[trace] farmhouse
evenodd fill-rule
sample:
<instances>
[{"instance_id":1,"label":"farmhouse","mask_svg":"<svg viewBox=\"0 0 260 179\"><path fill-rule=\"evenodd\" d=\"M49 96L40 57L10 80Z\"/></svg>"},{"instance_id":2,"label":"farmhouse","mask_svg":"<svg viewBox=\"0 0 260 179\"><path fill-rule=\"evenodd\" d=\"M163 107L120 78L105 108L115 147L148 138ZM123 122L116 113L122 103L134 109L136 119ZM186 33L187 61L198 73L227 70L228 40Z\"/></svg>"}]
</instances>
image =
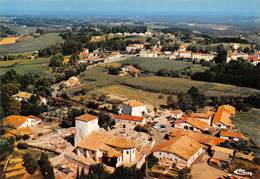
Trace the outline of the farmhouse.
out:
<instances>
[{"instance_id":1,"label":"farmhouse","mask_svg":"<svg viewBox=\"0 0 260 179\"><path fill-rule=\"evenodd\" d=\"M112 51L114 52L110 52L112 53L107 57L105 61L112 61L119 60L121 56L121 54L117 51Z\"/></svg>"},{"instance_id":2,"label":"farmhouse","mask_svg":"<svg viewBox=\"0 0 260 179\"><path fill-rule=\"evenodd\" d=\"M154 50L144 50L140 51L140 57L147 58L157 58L158 56L158 52Z\"/></svg>"},{"instance_id":3,"label":"farmhouse","mask_svg":"<svg viewBox=\"0 0 260 179\"><path fill-rule=\"evenodd\" d=\"M181 118L183 114L182 110L175 110L171 112L172 115L171 116L172 118L179 119Z\"/></svg>"},{"instance_id":4,"label":"farmhouse","mask_svg":"<svg viewBox=\"0 0 260 179\"><path fill-rule=\"evenodd\" d=\"M131 44L125 48L127 49L126 50L128 53L140 51L140 50L144 49L144 44Z\"/></svg>"},{"instance_id":5,"label":"farmhouse","mask_svg":"<svg viewBox=\"0 0 260 179\"><path fill-rule=\"evenodd\" d=\"M29 117L31 116L26 117L26 116L15 115L11 115L11 116L6 117L3 122L4 122L4 124L12 127L16 129L18 129L28 127L33 127L40 124L42 121L42 120L38 118L37 120L35 117Z\"/></svg>"},{"instance_id":6,"label":"farmhouse","mask_svg":"<svg viewBox=\"0 0 260 179\"><path fill-rule=\"evenodd\" d=\"M75 118L76 122L76 126L75 143L77 154L86 158L90 158L97 162L102 162L110 166L117 167L124 165L130 166L136 163L136 150L134 141L121 137L109 134L109 133L99 131L98 118L95 116L88 114L86 114Z\"/></svg>"},{"instance_id":7,"label":"farmhouse","mask_svg":"<svg viewBox=\"0 0 260 179\"><path fill-rule=\"evenodd\" d=\"M191 113L187 115L190 117L195 118L201 121L201 122L208 123L206 124L211 125L211 123L214 113L209 111L202 113Z\"/></svg>"},{"instance_id":8,"label":"farmhouse","mask_svg":"<svg viewBox=\"0 0 260 179\"><path fill-rule=\"evenodd\" d=\"M178 58L191 59L192 59L192 52L190 51L179 51L178 56Z\"/></svg>"},{"instance_id":9,"label":"farmhouse","mask_svg":"<svg viewBox=\"0 0 260 179\"><path fill-rule=\"evenodd\" d=\"M213 166L215 166L219 168L228 168L230 166L232 159L233 154L234 156L234 150L226 148L215 146L214 146L210 149L215 152L214 153L210 160L209 159L209 164Z\"/></svg>"},{"instance_id":10,"label":"farmhouse","mask_svg":"<svg viewBox=\"0 0 260 179\"><path fill-rule=\"evenodd\" d=\"M145 113L147 113L147 109L145 105L141 102L135 100L132 100L128 101L124 103L123 104L120 110L119 111L120 114L124 114L134 116L142 116L140 117L144 116Z\"/></svg>"},{"instance_id":11,"label":"farmhouse","mask_svg":"<svg viewBox=\"0 0 260 179\"><path fill-rule=\"evenodd\" d=\"M88 48L84 48L82 52L79 54L79 58L81 59L85 59L88 58L89 54L89 49Z\"/></svg>"},{"instance_id":12,"label":"farmhouse","mask_svg":"<svg viewBox=\"0 0 260 179\"><path fill-rule=\"evenodd\" d=\"M28 101L31 97L33 94L32 93L24 92L18 92L18 93L12 96L13 97L20 102L21 101Z\"/></svg>"},{"instance_id":13,"label":"farmhouse","mask_svg":"<svg viewBox=\"0 0 260 179\"><path fill-rule=\"evenodd\" d=\"M235 127L231 119L235 114L235 108L233 106L227 105L224 105L220 106L214 116L212 123L213 127L219 128L230 129L235 128Z\"/></svg>"},{"instance_id":14,"label":"farmhouse","mask_svg":"<svg viewBox=\"0 0 260 179\"><path fill-rule=\"evenodd\" d=\"M168 140L166 140L159 144L155 146L154 150L153 151L153 155L158 158L160 163L170 163L170 164L174 163L180 166L183 166L190 167L194 161L204 153L203 146L203 145L192 139L187 136L180 136L182 137L178 137Z\"/></svg>"},{"instance_id":15,"label":"farmhouse","mask_svg":"<svg viewBox=\"0 0 260 179\"><path fill-rule=\"evenodd\" d=\"M250 63L251 61L254 65L258 65L256 64L260 63L260 51L259 51L253 55L250 55L248 59L250 60Z\"/></svg>"},{"instance_id":16,"label":"farmhouse","mask_svg":"<svg viewBox=\"0 0 260 179\"><path fill-rule=\"evenodd\" d=\"M64 82L65 87L67 88L76 86L80 84L80 79L78 77L72 76L74 77L70 77L67 81Z\"/></svg>"},{"instance_id":17,"label":"farmhouse","mask_svg":"<svg viewBox=\"0 0 260 179\"><path fill-rule=\"evenodd\" d=\"M137 116L133 116L127 115L121 114L123 115L114 115L115 123L116 127L123 128L129 128L133 129L136 125L142 125L146 124L146 122L145 118Z\"/></svg>"},{"instance_id":18,"label":"farmhouse","mask_svg":"<svg viewBox=\"0 0 260 179\"><path fill-rule=\"evenodd\" d=\"M206 146L214 146L218 145L226 140L221 138L220 138L209 135L203 134L198 132L194 132L189 130L178 128L173 128L169 134L170 138L178 137L183 136L187 136L196 141Z\"/></svg>"},{"instance_id":19,"label":"farmhouse","mask_svg":"<svg viewBox=\"0 0 260 179\"><path fill-rule=\"evenodd\" d=\"M239 53L236 52L228 54L227 61L228 62L230 62L232 60L237 60L238 58L242 58L246 60L247 58L248 60L249 55L245 53Z\"/></svg>"},{"instance_id":20,"label":"farmhouse","mask_svg":"<svg viewBox=\"0 0 260 179\"><path fill-rule=\"evenodd\" d=\"M199 60L212 61L214 59L215 55L213 54L199 53L192 53L192 59L195 60Z\"/></svg>"},{"instance_id":21,"label":"farmhouse","mask_svg":"<svg viewBox=\"0 0 260 179\"><path fill-rule=\"evenodd\" d=\"M222 138L228 140L238 141L242 139L243 137L243 135L239 133L228 131L220 131L220 138Z\"/></svg>"},{"instance_id":22,"label":"farmhouse","mask_svg":"<svg viewBox=\"0 0 260 179\"><path fill-rule=\"evenodd\" d=\"M211 126L206 123L201 121L197 119L186 116L183 116L180 120L176 121L175 126L176 128L180 128L189 130L197 132L204 132L209 131L213 128Z\"/></svg>"},{"instance_id":23,"label":"farmhouse","mask_svg":"<svg viewBox=\"0 0 260 179\"><path fill-rule=\"evenodd\" d=\"M124 67L123 66L122 71L123 71L130 74L130 75L135 76L135 77L140 75L141 73L141 71L133 66L132 65L128 65Z\"/></svg>"}]
</instances>

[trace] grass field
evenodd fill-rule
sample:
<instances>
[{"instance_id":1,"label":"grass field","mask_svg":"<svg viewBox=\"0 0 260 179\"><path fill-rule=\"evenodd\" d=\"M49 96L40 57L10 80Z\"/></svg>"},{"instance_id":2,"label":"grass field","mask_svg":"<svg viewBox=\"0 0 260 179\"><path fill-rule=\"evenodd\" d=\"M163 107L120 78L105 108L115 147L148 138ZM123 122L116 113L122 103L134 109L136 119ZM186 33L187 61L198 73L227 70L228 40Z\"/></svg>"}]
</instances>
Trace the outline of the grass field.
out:
<instances>
[{"instance_id":1,"label":"grass field","mask_svg":"<svg viewBox=\"0 0 260 179\"><path fill-rule=\"evenodd\" d=\"M0 62L0 75L2 75L4 74L11 69L14 69L17 73L21 74L32 73L37 74L43 76L49 76L49 77L53 76L48 66L49 64L49 58L38 58L40 59L26 60L22 60L4 61Z\"/></svg>"},{"instance_id":2,"label":"grass field","mask_svg":"<svg viewBox=\"0 0 260 179\"><path fill-rule=\"evenodd\" d=\"M121 63L133 64L132 65L136 64L140 66L142 70L151 73L156 73L158 70L163 69L171 70L175 71L184 72L189 72L193 73L203 71L204 71L209 68L208 67L204 67L198 64L195 65L190 62L184 62L162 58L147 58L133 57L126 60Z\"/></svg>"},{"instance_id":3,"label":"grass field","mask_svg":"<svg viewBox=\"0 0 260 179\"><path fill-rule=\"evenodd\" d=\"M237 128L241 130L241 132L250 138L255 142L258 147L260 147L260 109L251 109L250 111L246 112L238 112L234 118L234 121Z\"/></svg>"},{"instance_id":4,"label":"grass field","mask_svg":"<svg viewBox=\"0 0 260 179\"><path fill-rule=\"evenodd\" d=\"M57 43L62 43L63 41L61 37L60 37L58 33L51 33L38 37L40 38L30 38L26 40L17 42L18 43L8 45L0 46L0 54L18 53L21 52L30 52L39 50L48 46L53 45Z\"/></svg>"},{"instance_id":5,"label":"grass field","mask_svg":"<svg viewBox=\"0 0 260 179\"><path fill-rule=\"evenodd\" d=\"M83 81L91 82L91 84L86 84L86 87L90 90L96 88L105 87L113 85L123 85L131 87L140 90L159 93L170 94L178 94L185 93L193 86L198 88L208 96L247 96L254 93L260 93L260 91L258 90L230 85L215 83L195 81L189 79L181 78L161 77L155 76L141 77L119 76L114 75L110 75L106 73L106 68L103 66L97 66L87 69L81 76Z\"/></svg>"},{"instance_id":6,"label":"grass field","mask_svg":"<svg viewBox=\"0 0 260 179\"><path fill-rule=\"evenodd\" d=\"M114 86L103 87L105 88L100 88L96 90L94 90L95 93L99 93L108 95L109 94L121 97L126 97L129 99L137 99L139 100L148 102L150 104L158 106L160 105L164 105L166 104L166 100L168 96L160 93L146 92L148 91L139 90L122 85L112 85ZM160 94L161 95L163 95L163 99L159 99Z\"/></svg>"}]
</instances>

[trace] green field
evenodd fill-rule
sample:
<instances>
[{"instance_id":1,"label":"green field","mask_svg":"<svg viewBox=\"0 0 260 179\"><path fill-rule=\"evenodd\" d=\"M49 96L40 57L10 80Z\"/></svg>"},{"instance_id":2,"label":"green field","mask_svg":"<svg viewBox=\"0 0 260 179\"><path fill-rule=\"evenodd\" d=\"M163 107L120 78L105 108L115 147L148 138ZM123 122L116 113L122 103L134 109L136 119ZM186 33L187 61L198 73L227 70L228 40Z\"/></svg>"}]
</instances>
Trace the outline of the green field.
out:
<instances>
[{"instance_id":1,"label":"green field","mask_svg":"<svg viewBox=\"0 0 260 179\"><path fill-rule=\"evenodd\" d=\"M136 64L141 67L142 70L151 73L156 73L158 70L163 69L171 70L181 72L190 72L192 73L204 71L209 68L208 67L204 67L198 64L195 65L190 62L184 62L162 58L147 58L134 57L127 59L128 60L122 62L123 64L125 63L134 65L135 64Z\"/></svg>"},{"instance_id":2,"label":"green field","mask_svg":"<svg viewBox=\"0 0 260 179\"><path fill-rule=\"evenodd\" d=\"M88 84L85 85L88 90L92 90L96 88L105 87L113 85L123 85L131 87L137 89L145 91L161 93L168 94L177 94L186 93L193 85L203 92L208 96L247 96L254 93L260 93L260 91L255 89L240 87L229 85L217 83L194 81L189 79L181 78L161 77L155 76L141 77L119 76L114 75L110 75L106 73L106 67L102 66L96 66L94 67L88 68L85 72L81 74L82 80L87 82Z\"/></svg>"},{"instance_id":3,"label":"green field","mask_svg":"<svg viewBox=\"0 0 260 179\"><path fill-rule=\"evenodd\" d=\"M234 121L237 128L241 130L241 132L254 141L259 148L260 146L260 109L251 109L250 111L246 112L238 112L234 118Z\"/></svg>"},{"instance_id":4,"label":"green field","mask_svg":"<svg viewBox=\"0 0 260 179\"><path fill-rule=\"evenodd\" d=\"M25 52L30 52L39 50L48 46L53 45L57 43L62 43L63 41L61 37L60 37L58 33L51 33L38 37L40 38L32 38L9 45L0 46L0 54L5 54Z\"/></svg>"},{"instance_id":5,"label":"green field","mask_svg":"<svg viewBox=\"0 0 260 179\"><path fill-rule=\"evenodd\" d=\"M4 61L0 62L0 75L2 75L6 73L8 71L12 69L13 69L19 74L23 74L30 73L37 74L43 76L47 76L52 77L53 75L50 70L48 66L49 64L49 58L38 58L40 59L26 60L22 60Z\"/></svg>"}]
</instances>

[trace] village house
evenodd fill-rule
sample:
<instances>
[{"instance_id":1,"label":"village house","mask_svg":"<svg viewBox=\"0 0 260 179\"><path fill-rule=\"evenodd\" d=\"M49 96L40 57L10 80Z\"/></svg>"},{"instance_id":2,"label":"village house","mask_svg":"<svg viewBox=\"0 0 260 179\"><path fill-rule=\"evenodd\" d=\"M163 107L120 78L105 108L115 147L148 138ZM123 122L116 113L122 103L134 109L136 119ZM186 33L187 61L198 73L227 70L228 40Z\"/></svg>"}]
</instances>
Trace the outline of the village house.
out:
<instances>
[{"instance_id":1,"label":"village house","mask_svg":"<svg viewBox=\"0 0 260 179\"><path fill-rule=\"evenodd\" d=\"M135 77L139 76L141 73L141 71L133 66L131 65L126 65L128 66L124 66L122 69L122 71L131 75Z\"/></svg>"},{"instance_id":2,"label":"village house","mask_svg":"<svg viewBox=\"0 0 260 179\"><path fill-rule=\"evenodd\" d=\"M253 55L250 55L248 59L248 60L256 66L259 62L260 64L260 51L259 51Z\"/></svg>"},{"instance_id":3,"label":"village house","mask_svg":"<svg viewBox=\"0 0 260 179\"><path fill-rule=\"evenodd\" d=\"M140 57L147 58L157 58L158 56L158 52L154 50L144 50L140 51Z\"/></svg>"},{"instance_id":4,"label":"village house","mask_svg":"<svg viewBox=\"0 0 260 179\"><path fill-rule=\"evenodd\" d=\"M5 138L9 138L19 136L23 136L28 135L26 136L31 136L33 133L32 129L29 127L21 127L23 128L13 129L11 130L6 132L3 136Z\"/></svg>"},{"instance_id":5,"label":"village house","mask_svg":"<svg viewBox=\"0 0 260 179\"><path fill-rule=\"evenodd\" d=\"M188 114L189 117L194 118L200 120L200 121L208 124L209 125L211 125L211 123L214 113L210 111L206 111L208 112L198 113L192 113Z\"/></svg>"},{"instance_id":6,"label":"village house","mask_svg":"<svg viewBox=\"0 0 260 179\"><path fill-rule=\"evenodd\" d=\"M144 44L130 44L130 45L126 47L126 51L129 53L137 52L138 51L142 51L140 50L144 49Z\"/></svg>"},{"instance_id":7,"label":"village house","mask_svg":"<svg viewBox=\"0 0 260 179\"><path fill-rule=\"evenodd\" d=\"M213 156L210 158L209 163L209 164L218 168L222 168L225 169L229 168L232 160L232 156L234 155L234 150L217 146L213 146L211 149L213 152L214 150Z\"/></svg>"},{"instance_id":8,"label":"village house","mask_svg":"<svg viewBox=\"0 0 260 179\"><path fill-rule=\"evenodd\" d=\"M210 132L212 129L212 127L206 123L194 118L192 118L188 116L182 116L181 119L175 122L175 128L180 128L189 130L197 132Z\"/></svg>"},{"instance_id":9,"label":"village house","mask_svg":"<svg viewBox=\"0 0 260 179\"><path fill-rule=\"evenodd\" d=\"M203 60L208 61L212 61L214 59L215 55L213 54L199 53L192 53L192 59L196 61L199 60L197 61Z\"/></svg>"},{"instance_id":10,"label":"village house","mask_svg":"<svg viewBox=\"0 0 260 179\"><path fill-rule=\"evenodd\" d=\"M125 128L134 129L135 126L138 125L145 125L146 123L146 121L144 117L134 116L127 115L121 114L123 115L114 115L116 129L117 127L121 128Z\"/></svg>"},{"instance_id":11,"label":"village house","mask_svg":"<svg viewBox=\"0 0 260 179\"><path fill-rule=\"evenodd\" d=\"M85 59L88 58L89 54L89 49L88 48L84 48L82 52L79 54L79 58L81 59Z\"/></svg>"},{"instance_id":12,"label":"village house","mask_svg":"<svg viewBox=\"0 0 260 179\"><path fill-rule=\"evenodd\" d=\"M31 97L33 94L28 92L24 92L23 91L19 92L11 97L15 97L13 98L20 102L21 101L28 101Z\"/></svg>"},{"instance_id":13,"label":"village house","mask_svg":"<svg viewBox=\"0 0 260 179\"><path fill-rule=\"evenodd\" d=\"M179 51L178 54L178 58L188 59L192 59L192 52L190 51Z\"/></svg>"},{"instance_id":14,"label":"village house","mask_svg":"<svg viewBox=\"0 0 260 179\"><path fill-rule=\"evenodd\" d=\"M245 53L241 53L236 52L228 54L227 61L228 62L230 62L232 60L237 60L238 58L242 58L246 60L248 59L249 55Z\"/></svg>"},{"instance_id":15,"label":"village house","mask_svg":"<svg viewBox=\"0 0 260 179\"><path fill-rule=\"evenodd\" d=\"M30 99L34 94L27 92L19 91L21 92L19 92L11 97L14 97L15 100L20 101L18 102L24 101L28 102ZM40 99L39 103L42 104L46 105L47 103L47 99L45 97L39 96L39 101Z\"/></svg>"},{"instance_id":16,"label":"village house","mask_svg":"<svg viewBox=\"0 0 260 179\"><path fill-rule=\"evenodd\" d=\"M187 136L192 139L204 145L205 147L205 148L213 146L219 145L226 140L218 137L217 137L192 131L184 129L178 128L174 128L170 131L169 136L171 138L173 138L183 136Z\"/></svg>"},{"instance_id":17,"label":"village house","mask_svg":"<svg viewBox=\"0 0 260 179\"><path fill-rule=\"evenodd\" d=\"M212 126L217 128L226 129L231 129L235 128L235 127L231 118L235 115L235 108L233 106L227 105L223 105L219 107L213 118L212 122Z\"/></svg>"},{"instance_id":18,"label":"village house","mask_svg":"<svg viewBox=\"0 0 260 179\"><path fill-rule=\"evenodd\" d=\"M30 116L25 117L27 116L25 116L15 115L11 115L7 117L3 120L4 124L12 127L16 129L24 128L29 127L30 127L30 128L38 125L43 121L39 118L37 118Z\"/></svg>"},{"instance_id":19,"label":"village house","mask_svg":"<svg viewBox=\"0 0 260 179\"><path fill-rule=\"evenodd\" d=\"M73 87L79 85L80 85L80 79L78 77L74 76L72 77L71 77L66 81L62 84L64 84L66 88Z\"/></svg>"},{"instance_id":20,"label":"village house","mask_svg":"<svg viewBox=\"0 0 260 179\"><path fill-rule=\"evenodd\" d=\"M99 131L98 118L95 116L88 114L86 114L75 118L76 122L75 145L77 154L86 158L90 158L97 162L101 162L113 167L118 167L123 165L128 166L132 166L137 162L136 159L137 152L135 146L135 142L129 139L109 134L109 133Z\"/></svg>"},{"instance_id":21,"label":"village house","mask_svg":"<svg viewBox=\"0 0 260 179\"><path fill-rule=\"evenodd\" d=\"M183 114L182 110L175 110L171 112L171 117L175 119L180 119L181 118Z\"/></svg>"},{"instance_id":22,"label":"village house","mask_svg":"<svg viewBox=\"0 0 260 179\"><path fill-rule=\"evenodd\" d=\"M242 139L243 139L243 135L239 133L235 132L227 131L222 131L224 130L220 131L219 136L220 134L220 138L222 138L228 140L238 141Z\"/></svg>"},{"instance_id":23,"label":"village house","mask_svg":"<svg viewBox=\"0 0 260 179\"><path fill-rule=\"evenodd\" d=\"M112 53L107 57L105 61L107 62L111 61L115 61L120 59L121 55L118 51L112 51L114 52L110 52Z\"/></svg>"},{"instance_id":24,"label":"village house","mask_svg":"<svg viewBox=\"0 0 260 179\"><path fill-rule=\"evenodd\" d=\"M147 110L146 105L141 102L135 100L132 100L128 101L124 103L123 104L120 110L119 111L120 114L124 114L134 116L142 116L140 117L145 116L143 115L147 113Z\"/></svg>"},{"instance_id":25,"label":"village house","mask_svg":"<svg viewBox=\"0 0 260 179\"><path fill-rule=\"evenodd\" d=\"M191 166L195 160L199 158L204 152L203 145L192 139L187 136L180 136L182 137L178 137L168 140L166 140L156 145L153 151L153 155L159 159L159 163L164 164L168 164L172 165L173 163L181 167L191 167Z\"/></svg>"}]
</instances>

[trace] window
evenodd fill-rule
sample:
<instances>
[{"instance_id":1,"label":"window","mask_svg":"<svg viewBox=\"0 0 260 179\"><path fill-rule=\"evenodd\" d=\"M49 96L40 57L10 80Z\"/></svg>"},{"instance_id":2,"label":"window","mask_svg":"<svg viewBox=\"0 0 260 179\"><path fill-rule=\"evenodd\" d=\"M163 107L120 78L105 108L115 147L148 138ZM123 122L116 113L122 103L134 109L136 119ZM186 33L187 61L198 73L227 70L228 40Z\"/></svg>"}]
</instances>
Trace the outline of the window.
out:
<instances>
[{"instance_id":1,"label":"window","mask_svg":"<svg viewBox=\"0 0 260 179\"><path fill-rule=\"evenodd\" d=\"M126 154L129 154L129 151L126 151Z\"/></svg>"}]
</instances>

